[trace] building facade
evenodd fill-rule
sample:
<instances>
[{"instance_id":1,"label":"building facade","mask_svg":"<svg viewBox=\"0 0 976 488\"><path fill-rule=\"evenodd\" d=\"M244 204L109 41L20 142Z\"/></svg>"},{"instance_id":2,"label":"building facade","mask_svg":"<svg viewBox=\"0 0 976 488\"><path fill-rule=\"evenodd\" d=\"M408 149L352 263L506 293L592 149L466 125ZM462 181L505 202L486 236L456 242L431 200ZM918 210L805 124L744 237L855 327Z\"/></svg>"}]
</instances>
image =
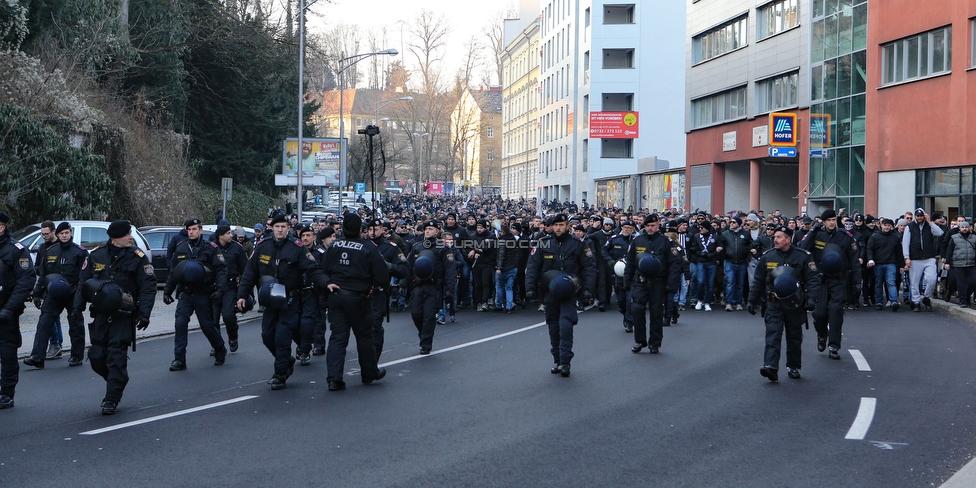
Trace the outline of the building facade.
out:
<instances>
[{"instance_id":1,"label":"building facade","mask_svg":"<svg viewBox=\"0 0 976 488\"><path fill-rule=\"evenodd\" d=\"M687 210L706 210L714 214L757 209L780 210L788 214L808 211L805 195L811 151L808 137L802 135L810 120L810 9L805 0L776 0L758 3L754 0L687 0L686 83L685 128L687 132ZM792 146L771 146L772 134L769 121L772 113L792 114L773 129L792 130Z\"/></svg>"},{"instance_id":2,"label":"building facade","mask_svg":"<svg viewBox=\"0 0 976 488\"><path fill-rule=\"evenodd\" d=\"M459 142L461 154L460 173L455 177L455 181L460 181L467 186L476 185L482 188L499 186L501 180L502 120L502 92L500 87L489 87L485 88L465 90L451 114L452 140Z\"/></svg>"},{"instance_id":3,"label":"building facade","mask_svg":"<svg viewBox=\"0 0 976 488\"><path fill-rule=\"evenodd\" d=\"M539 104L539 66L540 24L538 0L524 0L521 5L520 18L504 20L502 64L503 80L501 194L504 198L517 199L521 198L530 199L536 196L538 158L539 126L538 110Z\"/></svg>"},{"instance_id":4,"label":"building facade","mask_svg":"<svg viewBox=\"0 0 976 488\"><path fill-rule=\"evenodd\" d=\"M652 158L673 167L684 167L684 147L677 121L681 113L682 70L681 52L684 8L650 1L604 2L585 0L541 0L540 6L539 146L537 168L537 197L547 200L594 202L598 182L610 179L629 179L638 173L639 160ZM623 206L641 206L635 190ZM591 127L591 116L600 123L600 127Z\"/></svg>"}]
</instances>

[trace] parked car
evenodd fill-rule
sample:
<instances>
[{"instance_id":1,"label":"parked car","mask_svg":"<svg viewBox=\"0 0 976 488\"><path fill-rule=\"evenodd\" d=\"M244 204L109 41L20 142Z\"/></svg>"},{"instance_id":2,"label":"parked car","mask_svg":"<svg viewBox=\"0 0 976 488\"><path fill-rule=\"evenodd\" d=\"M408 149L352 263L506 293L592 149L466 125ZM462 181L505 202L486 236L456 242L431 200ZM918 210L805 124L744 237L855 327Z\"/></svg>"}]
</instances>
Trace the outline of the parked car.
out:
<instances>
[{"instance_id":1,"label":"parked car","mask_svg":"<svg viewBox=\"0 0 976 488\"><path fill-rule=\"evenodd\" d=\"M149 243L151 249L152 261L158 283L165 283L168 276L169 268L169 263L167 257L167 253L168 245L173 237L177 236L183 229L183 226L144 226L139 228ZM209 240L210 236L214 232L205 230L203 232L203 238Z\"/></svg>"},{"instance_id":2,"label":"parked car","mask_svg":"<svg viewBox=\"0 0 976 488\"><path fill-rule=\"evenodd\" d=\"M204 225L202 227L209 240L209 235L216 231L217 225ZM253 242L254 236L254 229L249 227L242 227L246 234L247 238ZM235 231L237 227L232 225L230 230Z\"/></svg>"},{"instance_id":3,"label":"parked car","mask_svg":"<svg viewBox=\"0 0 976 488\"><path fill-rule=\"evenodd\" d=\"M82 246L89 250L106 243L109 239L107 230L111 222L95 221L77 221L69 220L73 233L73 242ZM41 247L43 240L40 234L41 223L36 223L19 229L13 233L13 237L30 250L32 260L35 260L37 251ZM138 247L147 254L151 254L151 246L145 236L137 229L132 229L132 235ZM59 224L61 220L54 220L55 225Z\"/></svg>"}]
</instances>

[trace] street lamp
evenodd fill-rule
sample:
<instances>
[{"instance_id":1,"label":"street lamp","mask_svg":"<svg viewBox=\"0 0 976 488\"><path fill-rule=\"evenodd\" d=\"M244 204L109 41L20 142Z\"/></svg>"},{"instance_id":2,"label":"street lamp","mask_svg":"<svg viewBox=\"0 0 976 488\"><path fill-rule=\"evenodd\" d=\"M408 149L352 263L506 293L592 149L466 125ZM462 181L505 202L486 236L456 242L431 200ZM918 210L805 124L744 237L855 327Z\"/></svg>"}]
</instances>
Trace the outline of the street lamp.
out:
<instances>
[{"instance_id":1,"label":"street lamp","mask_svg":"<svg viewBox=\"0 0 976 488\"><path fill-rule=\"evenodd\" d=\"M383 107L397 101L405 101L409 102L414 100L412 96L405 96L403 97L395 98L391 99L381 100L376 103L375 111L374 124L379 126L379 110Z\"/></svg>"},{"instance_id":2,"label":"street lamp","mask_svg":"<svg viewBox=\"0 0 976 488\"><path fill-rule=\"evenodd\" d=\"M422 187L423 173L423 149L421 146L419 161L419 176L416 191L419 195ZM424 138L429 136L429 133L413 133L413 137L417 137Z\"/></svg>"},{"instance_id":3,"label":"street lamp","mask_svg":"<svg viewBox=\"0 0 976 488\"><path fill-rule=\"evenodd\" d=\"M345 188L347 184L347 151L346 146L343 142L344 135L344 71L362 60L377 55L389 55L394 56L398 54L397 49L387 49L380 51L367 53L363 53L347 56L342 51L339 63L339 69L338 71L340 84L339 88L340 106L339 118L340 132L339 138L340 144L340 159L341 163L340 182L340 207L342 202L341 197L341 193Z\"/></svg>"}]
</instances>

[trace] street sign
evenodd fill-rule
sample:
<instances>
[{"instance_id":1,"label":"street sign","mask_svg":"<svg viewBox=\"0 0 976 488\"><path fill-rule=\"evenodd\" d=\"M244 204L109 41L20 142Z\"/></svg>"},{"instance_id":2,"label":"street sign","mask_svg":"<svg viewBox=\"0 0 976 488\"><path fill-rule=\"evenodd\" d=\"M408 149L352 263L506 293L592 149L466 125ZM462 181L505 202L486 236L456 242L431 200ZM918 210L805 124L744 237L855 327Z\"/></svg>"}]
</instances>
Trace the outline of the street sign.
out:
<instances>
[{"instance_id":1,"label":"street sign","mask_svg":"<svg viewBox=\"0 0 976 488\"><path fill-rule=\"evenodd\" d=\"M787 146L792 147L796 145L797 137L796 138L797 130L797 116L793 113L771 113L769 116L769 128L770 136L769 145L774 146Z\"/></svg>"},{"instance_id":2,"label":"street sign","mask_svg":"<svg viewBox=\"0 0 976 488\"><path fill-rule=\"evenodd\" d=\"M797 151L795 147L771 147L768 149L769 157L790 158L795 158L797 155Z\"/></svg>"},{"instance_id":3,"label":"street sign","mask_svg":"<svg viewBox=\"0 0 976 488\"><path fill-rule=\"evenodd\" d=\"M830 158L830 149L819 149L817 150L810 150L810 158Z\"/></svg>"},{"instance_id":4,"label":"street sign","mask_svg":"<svg viewBox=\"0 0 976 488\"><path fill-rule=\"evenodd\" d=\"M364 194L366 191L366 186L365 182L356 182L355 185L355 193L358 195Z\"/></svg>"},{"instance_id":5,"label":"street sign","mask_svg":"<svg viewBox=\"0 0 976 488\"><path fill-rule=\"evenodd\" d=\"M228 201L232 199L232 192L233 178L222 178L222 191L224 198Z\"/></svg>"}]
</instances>

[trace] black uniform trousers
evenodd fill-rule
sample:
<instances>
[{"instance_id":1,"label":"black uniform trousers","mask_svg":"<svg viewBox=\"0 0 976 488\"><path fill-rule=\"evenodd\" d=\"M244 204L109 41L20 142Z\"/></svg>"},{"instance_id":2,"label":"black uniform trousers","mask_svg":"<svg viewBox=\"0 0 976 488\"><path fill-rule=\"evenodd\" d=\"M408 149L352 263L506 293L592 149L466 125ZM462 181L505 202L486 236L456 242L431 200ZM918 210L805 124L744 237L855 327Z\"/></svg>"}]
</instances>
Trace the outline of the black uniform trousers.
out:
<instances>
[{"instance_id":1,"label":"black uniform trousers","mask_svg":"<svg viewBox=\"0 0 976 488\"><path fill-rule=\"evenodd\" d=\"M19 317L7 322L0 322L0 395L7 395L14 398L15 388L19 380L19 373L18 350L22 343L22 336L19 325Z\"/></svg>"},{"instance_id":2,"label":"black uniform trousers","mask_svg":"<svg viewBox=\"0 0 976 488\"><path fill-rule=\"evenodd\" d=\"M601 259L597 259L596 265L597 269L596 292L596 297L599 302L605 306L608 303L613 290L614 278L616 277L612 269L606 262Z\"/></svg>"},{"instance_id":3,"label":"black uniform trousers","mask_svg":"<svg viewBox=\"0 0 976 488\"><path fill-rule=\"evenodd\" d=\"M266 307L262 317L262 342L275 358L274 365L274 371L276 375L287 375L295 360L292 355L291 343L299 332L299 326L301 310L298 300L290 299L287 304L282 310Z\"/></svg>"},{"instance_id":4,"label":"black uniform trousers","mask_svg":"<svg viewBox=\"0 0 976 488\"><path fill-rule=\"evenodd\" d=\"M328 295L321 292L315 294L314 300L318 303L319 315L314 327L312 337L313 349L325 351L326 345L326 336L327 324L326 320L328 308Z\"/></svg>"},{"instance_id":5,"label":"black uniform trousers","mask_svg":"<svg viewBox=\"0 0 976 488\"><path fill-rule=\"evenodd\" d=\"M770 303L766 310L764 318L766 327L764 357L764 366L778 369L781 353L782 337L785 329L787 350L787 356L786 367L791 368L801 369L801 348L803 332L803 327L806 322L806 311L801 308L793 310L788 310L775 303Z\"/></svg>"},{"instance_id":6,"label":"black uniform trousers","mask_svg":"<svg viewBox=\"0 0 976 488\"><path fill-rule=\"evenodd\" d=\"M55 323L66 306L48 297L45 298L40 310L41 314L37 326L33 348L30 357L35 360L43 362L46 357L46 349ZM71 342L70 358L83 358L86 342L83 316L79 314L73 315L68 313L69 335Z\"/></svg>"},{"instance_id":7,"label":"black uniform trousers","mask_svg":"<svg viewBox=\"0 0 976 488\"><path fill-rule=\"evenodd\" d=\"M94 372L106 380L106 393L104 399L118 403L122 397L123 391L129 379L127 371L127 350L134 338L133 316L129 315L111 316L97 315L90 327L91 346L88 352L88 359Z\"/></svg>"},{"instance_id":8,"label":"black uniform trousers","mask_svg":"<svg viewBox=\"0 0 976 488\"><path fill-rule=\"evenodd\" d=\"M413 289L410 304L411 316L418 331L420 349L432 349L432 344L436 323L436 315L443 303L442 285L431 283L425 284L416 284Z\"/></svg>"},{"instance_id":9,"label":"black uniform trousers","mask_svg":"<svg viewBox=\"0 0 976 488\"><path fill-rule=\"evenodd\" d=\"M390 301L389 293L385 291L376 290L373 295L372 302L372 336L376 360L378 361L381 355L384 346L385 330L383 326L383 321L386 315Z\"/></svg>"},{"instance_id":10,"label":"black uniform trousers","mask_svg":"<svg viewBox=\"0 0 976 488\"><path fill-rule=\"evenodd\" d=\"M315 290L307 289L302 292L300 304L301 308L301 315L299 325L299 333L295 341L298 346L298 351L305 354L310 353L313 347L315 330L316 326L320 321L320 312Z\"/></svg>"},{"instance_id":11,"label":"black uniform trousers","mask_svg":"<svg viewBox=\"0 0 976 488\"><path fill-rule=\"evenodd\" d=\"M847 300L847 279L827 279L822 282L820 288L820 296L813 314L814 324L818 337L828 337L828 346L834 346L840 349L844 316L843 308Z\"/></svg>"},{"instance_id":12,"label":"black uniform trousers","mask_svg":"<svg viewBox=\"0 0 976 488\"><path fill-rule=\"evenodd\" d=\"M201 329L215 351L220 354L227 354L224 342L215 324L214 317L213 303L209 293L195 293L183 292L180 297L177 305L175 322L174 353L175 359L185 360L188 340L188 327L191 315L195 312Z\"/></svg>"},{"instance_id":13,"label":"black uniform trousers","mask_svg":"<svg viewBox=\"0 0 976 488\"><path fill-rule=\"evenodd\" d=\"M635 343L645 346L651 346L660 347L663 339L663 326L665 301L667 293L665 282L652 280L643 282L636 282L631 291ZM645 326L648 311L651 318L649 324Z\"/></svg>"},{"instance_id":14,"label":"black uniform trousers","mask_svg":"<svg viewBox=\"0 0 976 488\"><path fill-rule=\"evenodd\" d=\"M372 334L373 320L373 302L365 294L361 297L332 293L329 299L329 318L331 330L326 357L328 372L327 381L334 381L343 382L345 357L351 330L356 338L358 358L363 381L370 381L375 378L378 371Z\"/></svg>"},{"instance_id":15,"label":"black uniform trousers","mask_svg":"<svg viewBox=\"0 0 976 488\"><path fill-rule=\"evenodd\" d=\"M548 327L552 354L554 362L560 364L570 364L574 354L572 350L573 346L573 328L578 322L578 314L574 295L563 301L557 300L552 293L547 293L545 297L545 307L546 322Z\"/></svg>"},{"instance_id":16,"label":"black uniform trousers","mask_svg":"<svg viewBox=\"0 0 976 488\"><path fill-rule=\"evenodd\" d=\"M228 340L238 340L239 334L239 328L238 319L236 313L236 286L234 288L225 292L219 301L213 301L214 309L213 314L215 326L219 334L220 327L219 320L222 317L227 330Z\"/></svg>"},{"instance_id":17,"label":"black uniform trousers","mask_svg":"<svg viewBox=\"0 0 976 488\"><path fill-rule=\"evenodd\" d=\"M862 265L861 272L862 270L862 286L861 290L865 305L875 304L874 303L876 299L875 292L876 281L875 278L875 270Z\"/></svg>"},{"instance_id":18,"label":"black uniform trousers","mask_svg":"<svg viewBox=\"0 0 976 488\"><path fill-rule=\"evenodd\" d=\"M617 302L618 310L624 317L623 322L625 326L632 325L633 323L633 310L632 301L630 298L630 292L626 292L624 286L624 279L621 277L614 276L614 289Z\"/></svg>"}]
</instances>

